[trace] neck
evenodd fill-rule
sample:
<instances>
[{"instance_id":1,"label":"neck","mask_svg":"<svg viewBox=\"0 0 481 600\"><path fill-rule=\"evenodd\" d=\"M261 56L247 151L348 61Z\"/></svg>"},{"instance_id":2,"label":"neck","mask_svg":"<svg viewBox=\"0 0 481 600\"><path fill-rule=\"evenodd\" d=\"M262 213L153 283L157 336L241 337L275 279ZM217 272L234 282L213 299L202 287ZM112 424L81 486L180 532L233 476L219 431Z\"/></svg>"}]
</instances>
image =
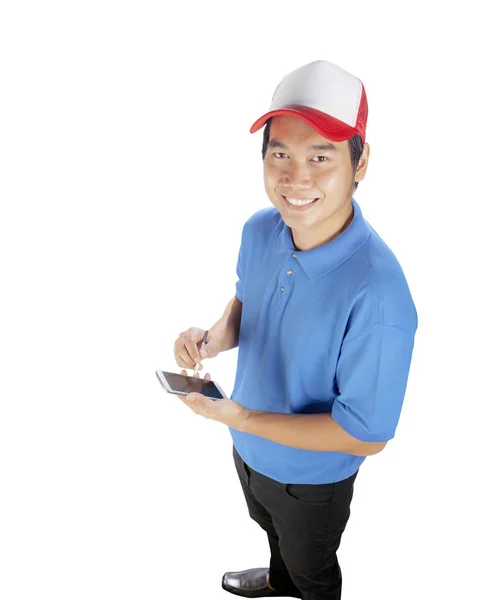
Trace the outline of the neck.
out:
<instances>
[{"instance_id":1,"label":"neck","mask_svg":"<svg viewBox=\"0 0 481 600\"><path fill-rule=\"evenodd\" d=\"M300 251L308 250L325 244L333 240L345 231L351 222L354 216L354 210L351 199L338 211L321 224L317 230L313 231L308 228L297 230L292 229L292 236L295 248Z\"/></svg>"}]
</instances>

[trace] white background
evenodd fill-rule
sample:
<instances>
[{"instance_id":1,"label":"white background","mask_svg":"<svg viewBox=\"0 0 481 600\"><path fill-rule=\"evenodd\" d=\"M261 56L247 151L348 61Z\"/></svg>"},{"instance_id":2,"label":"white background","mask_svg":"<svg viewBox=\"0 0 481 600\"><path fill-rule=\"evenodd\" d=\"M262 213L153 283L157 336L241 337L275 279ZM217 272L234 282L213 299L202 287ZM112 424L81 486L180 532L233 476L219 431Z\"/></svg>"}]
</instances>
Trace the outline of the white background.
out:
<instances>
[{"instance_id":1,"label":"white background","mask_svg":"<svg viewBox=\"0 0 481 600\"><path fill-rule=\"evenodd\" d=\"M405 271L420 318L405 404L396 436L381 454L366 459L356 483L351 517L338 554L343 572L343 600L479 598L479 442L479 223L479 67L478 26L469 2L374 3L370 2L209 2L168 4L140 1L26 2L2 1L0 13L0 181L1 343L0 487L0 597L4 600L227 598L219 583L224 571L268 565L267 537L248 515L232 461L228 428L195 415L176 398L163 393L154 370L177 370L172 347L180 332L191 326L211 328L235 292L235 269L242 225L253 212L270 205L262 181L261 132L251 135L248 128L269 106L274 89L286 73L312 60L328 59L358 76L365 84L369 106L367 140L372 147L368 173L355 195L367 219L394 251ZM237 349L204 364L229 395L234 383Z\"/></svg>"}]
</instances>

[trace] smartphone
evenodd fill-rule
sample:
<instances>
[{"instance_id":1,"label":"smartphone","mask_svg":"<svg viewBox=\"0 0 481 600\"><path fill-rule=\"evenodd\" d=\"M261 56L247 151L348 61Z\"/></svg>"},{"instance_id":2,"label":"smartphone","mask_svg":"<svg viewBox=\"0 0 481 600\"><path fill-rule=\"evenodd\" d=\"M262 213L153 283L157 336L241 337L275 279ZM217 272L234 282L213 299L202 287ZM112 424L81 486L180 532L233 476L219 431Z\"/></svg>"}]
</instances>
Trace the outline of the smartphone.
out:
<instances>
[{"instance_id":1,"label":"smartphone","mask_svg":"<svg viewBox=\"0 0 481 600\"><path fill-rule=\"evenodd\" d=\"M222 399L227 397L220 386L214 380L207 381L198 377L194 377L166 371L157 370L156 373L158 379L163 388L169 393L179 395L186 395L191 392L200 393L214 400Z\"/></svg>"}]
</instances>

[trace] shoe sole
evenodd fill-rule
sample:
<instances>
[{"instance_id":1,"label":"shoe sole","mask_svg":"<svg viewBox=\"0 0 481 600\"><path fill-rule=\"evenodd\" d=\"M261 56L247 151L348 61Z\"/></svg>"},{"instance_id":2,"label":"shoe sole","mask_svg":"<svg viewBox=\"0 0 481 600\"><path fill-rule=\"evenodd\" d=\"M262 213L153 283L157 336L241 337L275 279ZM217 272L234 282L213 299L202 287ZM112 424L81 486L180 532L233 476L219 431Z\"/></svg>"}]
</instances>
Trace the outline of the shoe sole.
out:
<instances>
[{"instance_id":1,"label":"shoe sole","mask_svg":"<svg viewBox=\"0 0 481 600\"><path fill-rule=\"evenodd\" d=\"M269 589L272 593L267 595L261 591L257 592L253 591L247 595L236 588L224 583L224 579L222 579L222 588L228 592L238 596L246 597L250 598L273 597L281 597L300 598L300 596L294 596L286 594L282 594Z\"/></svg>"}]
</instances>

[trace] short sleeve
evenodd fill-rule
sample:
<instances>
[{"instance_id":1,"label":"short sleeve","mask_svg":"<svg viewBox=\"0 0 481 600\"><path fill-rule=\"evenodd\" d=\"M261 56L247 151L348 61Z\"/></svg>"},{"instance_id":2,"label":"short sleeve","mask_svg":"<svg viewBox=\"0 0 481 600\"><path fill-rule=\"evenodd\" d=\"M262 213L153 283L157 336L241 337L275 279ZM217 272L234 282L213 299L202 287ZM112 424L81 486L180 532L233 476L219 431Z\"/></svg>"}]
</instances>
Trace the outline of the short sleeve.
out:
<instances>
[{"instance_id":1,"label":"short sleeve","mask_svg":"<svg viewBox=\"0 0 481 600\"><path fill-rule=\"evenodd\" d=\"M237 281L235 285L236 289L236 296L242 303L244 300L244 292L245 270L245 250L246 224L245 224L242 231L241 242L238 254L237 267L236 266Z\"/></svg>"},{"instance_id":2,"label":"short sleeve","mask_svg":"<svg viewBox=\"0 0 481 600\"><path fill-rule=\"evenodd\" d=\"M368 442L382 442L393 438L400 416L406 390L412 355L415 334L393 326L377 324L343 344L338 362L336 374L339 393L334 402L332 409L332 418L346 431L358 440Z\"/></svg>"},{"instance_id":3,"label":"short sleeve","mask_svg":"<svg viewBox=\"0 0 481 600\"><path fill-rule=\"evenodd\" d=\"M238 278L235 286L236 288L236 297L243 303L243 291L244 275L244 271L242 261L242 245L239 250L238 257L236 272Z\"/></svg>"}]
</instances>

